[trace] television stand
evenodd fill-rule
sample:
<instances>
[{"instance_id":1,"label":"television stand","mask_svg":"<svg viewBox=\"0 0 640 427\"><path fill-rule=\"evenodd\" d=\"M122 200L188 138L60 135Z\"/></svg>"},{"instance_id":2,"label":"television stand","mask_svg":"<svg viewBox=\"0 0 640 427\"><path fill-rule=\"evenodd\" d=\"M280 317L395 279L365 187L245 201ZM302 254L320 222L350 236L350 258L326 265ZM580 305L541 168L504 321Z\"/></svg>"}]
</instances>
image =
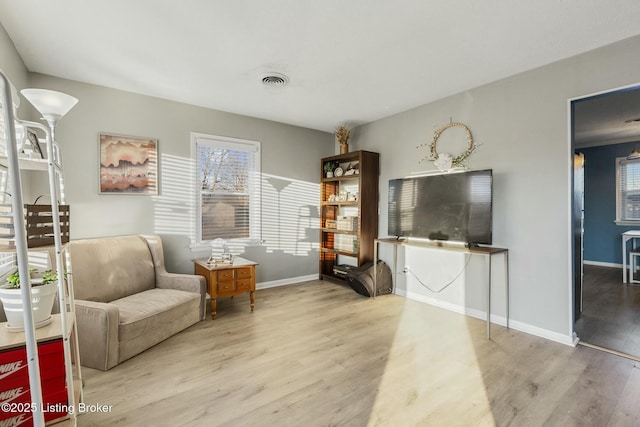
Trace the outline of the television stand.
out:
<instances>
[{"instance_id":1,"label":"television stand","mask_svg":"<svg viewBox=\"0 0 640 427\"><path fill-rule=\"evenodd\" d=\"M502 254L504 259L505 279L506 320L506 327L509 328L509 284L508 261L508 249L495 247L474 245L458 245L446 244L442 241L431 241L427 242L417 241L399 240L395 238L374 239L374 259L376 263L378 259L378 244L389 244L393 245L393 270L394 284L397 271L397 251L399 246L414 247L418 247L450 251L483 256L485 260L487 274L486 283L486 329L487 339L491 339L491 322L490 318L491 312L491 273L492 259L494 255ZM375 295L377 287L375 269L374 270L373 280L374 284L374 291L373 295Z\"/></svg>"}]
</instances>

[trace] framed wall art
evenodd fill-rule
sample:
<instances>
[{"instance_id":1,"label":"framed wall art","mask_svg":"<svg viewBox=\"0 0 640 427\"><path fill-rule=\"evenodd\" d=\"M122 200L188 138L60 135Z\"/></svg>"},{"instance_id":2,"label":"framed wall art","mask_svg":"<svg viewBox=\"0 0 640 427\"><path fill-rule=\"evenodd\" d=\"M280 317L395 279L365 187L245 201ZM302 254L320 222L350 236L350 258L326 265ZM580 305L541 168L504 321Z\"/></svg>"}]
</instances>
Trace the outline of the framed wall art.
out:
<instances>
[{"instance_id":1,"label":"framed wall art","mask_svg":"<svg viewBox=\"0 0 640 427\"><path fill-rule=\"evenodd\" d=\"M149 138L126 136L107 133L99 133L99 151L100 159L99 194L158 195L158 140Z\"/></svg>"},{"instance_id":2,"label":"framed wall art","mask_svg":"<svg viewBox=\"0 0 640 427\"><path fill-rule=\"evenodd\" d=\"M44 156L40 145L36 133L33 132L29 130L27 130L27 137L29 141L33 155L35 158L39 158L41 159L46 157ZM23 152L25 152L24 146L23 148Z\"/></svg>"}]
</instances>

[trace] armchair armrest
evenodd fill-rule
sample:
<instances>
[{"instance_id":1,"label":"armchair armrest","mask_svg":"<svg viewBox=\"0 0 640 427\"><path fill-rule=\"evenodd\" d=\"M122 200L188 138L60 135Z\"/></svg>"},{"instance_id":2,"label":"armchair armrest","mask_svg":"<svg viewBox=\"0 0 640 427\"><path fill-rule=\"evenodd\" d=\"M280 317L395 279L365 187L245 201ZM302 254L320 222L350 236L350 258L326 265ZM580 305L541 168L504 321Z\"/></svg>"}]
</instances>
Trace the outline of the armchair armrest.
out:
<instances>
[{"instance_id":1,"label":"armchair armrest","mask_svg":"<svg viewBox=\"0 0 640 427\"><path fill-rule=\"evenodd\" d=\"M206 314L206 280L204 277L196 275L162 272L156 271L156 287L166 289L175 289L184 291L197 293L201 295L200 312L200 319L204 321Z\"/></svg>"},{"instance_id":2,"label":"armchair armrest","mask_svg":"<svg viewBox=\"0 0 640 427\"><path fill-rule=\"evenodd\" d=\"M106 303L75 299L76 323L81 364L88 367L103 370L107 370L117 365L119 348L118 339L119 317L119 311L116 306Z\"/></svg>"}]
</instances>

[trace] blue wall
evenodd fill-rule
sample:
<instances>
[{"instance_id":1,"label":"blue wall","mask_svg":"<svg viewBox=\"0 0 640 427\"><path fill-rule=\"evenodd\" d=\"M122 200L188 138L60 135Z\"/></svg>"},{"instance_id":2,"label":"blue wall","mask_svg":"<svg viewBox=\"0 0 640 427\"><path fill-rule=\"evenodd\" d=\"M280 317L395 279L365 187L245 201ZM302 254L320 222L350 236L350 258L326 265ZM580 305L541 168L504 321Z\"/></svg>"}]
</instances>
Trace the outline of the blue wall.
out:
<instances>
[{"instance_id":1,"label":"blue wall","mask_svg":"<svg viewBox=\"0 0 640 427\"><path fill-rule=\"evenodd\" d=\"M578 150L585 155L584 183L585 187L584 260L607 263L622 264L621 233L631 229L640 229L640 227L626 226L619 226L615 224L616 214L616 169L615 164L616 158L626 157L639 142L628 143L595 147Z\"/></svg>"}]
</instances>

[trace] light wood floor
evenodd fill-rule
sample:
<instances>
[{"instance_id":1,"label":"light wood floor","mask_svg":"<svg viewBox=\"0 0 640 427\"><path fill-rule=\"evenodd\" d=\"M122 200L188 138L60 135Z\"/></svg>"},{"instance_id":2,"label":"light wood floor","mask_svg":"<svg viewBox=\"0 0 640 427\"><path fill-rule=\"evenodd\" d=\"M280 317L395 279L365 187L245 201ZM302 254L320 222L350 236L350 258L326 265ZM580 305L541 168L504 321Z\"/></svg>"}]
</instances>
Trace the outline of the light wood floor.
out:
<instances>
[{"instance_id":1,"label":"light wood floor","mask_svg":"<svg viewBox=\"0 0 640 427\"><path fill-rule=\"evenodd\" d=\"M486 340L484 322L391 294L371 300L330 282L314 281L296 285L257 291L256 312L250 313L247 295L219 301L217 320L200 323L107 372L84 369L86 404L112 405L112 413L85 413L78 418L78 426L492 426L636 426L640 424L640 371L632 361L585 347L573 348L498 326L492 328L493 340Z\"/></svg>"},{"instance_id":2,"label":"light wood floor","mask_svg":"<svg viewBox=\"0 0 640 427\"><path fill-rule=\"evenodd\" d=\"M622 269L588 265L584 265L584 274L583 312L575 327L576 332L582 341L631 355L640 358L640 285L622 284Z\"/></svg>"}]
</instances>

